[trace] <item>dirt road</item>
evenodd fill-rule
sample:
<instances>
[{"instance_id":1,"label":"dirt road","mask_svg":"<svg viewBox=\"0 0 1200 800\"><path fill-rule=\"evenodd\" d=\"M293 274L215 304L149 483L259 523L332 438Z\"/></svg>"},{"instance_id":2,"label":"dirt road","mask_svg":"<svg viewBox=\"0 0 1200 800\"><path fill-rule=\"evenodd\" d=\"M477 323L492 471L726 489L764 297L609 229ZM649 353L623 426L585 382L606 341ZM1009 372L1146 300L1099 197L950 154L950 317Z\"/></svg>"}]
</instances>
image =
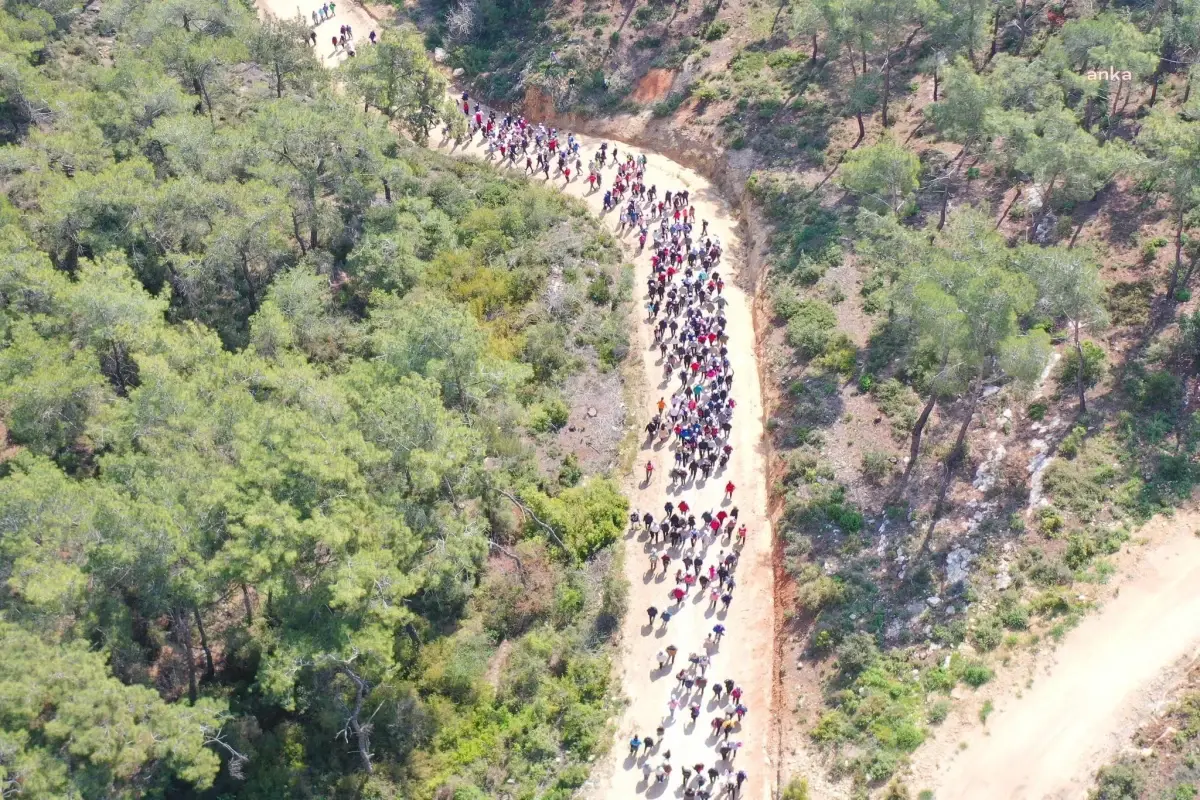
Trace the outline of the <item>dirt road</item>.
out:
<instances>
[{"instance_id":1,"label":"dirt road","mask_svg":"<svg viewBox=\"0 0 1200 800\"><path fill-rule=\"evenodd\" d=\"M1155 520L1138 533L1152 540L1120 584L1099 588L1109 600L1065 637L1057 649L1036 661L1029 687L1016 686L994 693L995 711L983 729L974 718L982 698L966 701L934 741L915 755L911 786L933 789L938 800L1027 800L1084 798L1097 770L1126 747L1135 728L1162 699L1182 667L1200 655L1200 538L1193 533L1200 528L1200 514L1190 513Z\"/></svg>"},{"instance_id":2,"label":"dirt road","mask_svg":"<svg viewBox=\"0 0 1200 800\"><path fill-rule=\"evenodd\" d=\"M734 285L741 261L742 247L730 207L705 178L663 156L610 140L621 151L647 155L646 181L661 191L687 189L698 214L723 244L721 272L726 277L728 355L734 370L732 393L738 403L730 441L734 449L728 469L684 493L668 492L665 485L673 454L662 445L641 452L637 469L649 459L656 463L656 478L646 486L638 476L628 476L627 489L633 507L661 514L665 501L684 498L697 511L721 509L725 481L736 484L735 500L750 534L738 564L736 597L728 613L706 611L706 604L689 601L669 625L669 633L652 632L645 626L647 606L667 607L674 582L648 576L645 538L627 537L626 571L631 588L629 612L623 629L618 681L629 703L617 724L610 757L598 763L588 786L591 796L627 800L642 792L649 798L682 793L679 768L699 763L711 766L718 759L707 724L718 712L706 696L704 712L694 730L683 711L664 723L670 691L675 684L671 671L656 671L655 654L673 643L679 648L682 667L689 652L705 653L703 641L719 620L729 631L711 657L709 680L734 679L744 690L742 701L750 711L732 740L743 743L733 765L749 775L740 797L769 800L776 781L772 730L774 643L773 535L767 515L766 465L763 456L763 413L750 297ZM652 416L654 401L669 393L642 304L642 294L650 273L649 252L637 256L635 234L620 235L615 211L604 218L625 245L636 268L635 289L638 298L629 323L644 372L645 396L631 417L639 427ZM666 726L665 740L657 750L656 762L669 749L676 772L669 784L645 785L639 765L627 757L630 736L652 734L659 723ZM376 23L359 7L347 0L338 3L337 16L318 28L318 48L332 68L345 55L331 52L328 31L348 22L361 42ZM600 214L603 192L589 194L587 182L577 179L568 184L558 177L547 182L562 191L582 199ZM432 144L453 155L486 158L478 137L462 149L438 140L436 131ZM294 0L259 0L260 12L282 16L296 13ZM599 141L579 136L586 157L597 151ZM611 186L615 163L605 169L605 184Z\"/></svg>"},{"instance_id":3,"label":"dirt road","mask_svg":"<svg viewBox=\"0 0 1200 800\"><path fill-rule=\"evenodd\" d=\"M335 0L335 15L313 26L311 13L326 4L327 0L299 0L256 0L260 15L268 14L281 18L301 17L316 32L317 40L315 49L318 56L327 67L333 67L348 57L349 48L334 47L332 38L338 36L340 27L347 24L351 27L354 39L358 44L353 48L369 46L368 37L371 30L377 29L378 25L358 4L347 0Z\"/></svg>"},{"instance_id":4,"label":"dirt road","mask_svg":"<svg viewBox=\"0 0 1200 800\"><path fill-rule=\"evenodd\" d=\"M706 697L699 723L693 727L683 710L666 720L674 670L657 671L656 653L673 643L680 649L679 667L689 652L704 653L703 642L715 623L722 622L728 631L718 650L710 651L709 680L731 678L744 688L743 703L750 709L740 731L730 740L743 742L734 765L749 775L741 797L767 800L775 783L775 767L771 752L774 644L772 533L766 514L767 496L763 455L763 414L750 298L730 281L726 285L729 357L734 367L733 394L738 403L731 440L734 450L728 470L693 489L667 492L666 479L673 453L662 445L642 448L637 463L638 475L628 477L627 488L633 507L661 515L664 502L684 498L696 511L721 509L725 481L736 484L735 500L750 533L737 570L738 585L729 614L706 611L705 604L689 600L664 632L659 625L651 633L644 610L650 606L666 608L673 581L648 575L645 536L626 538L626 573L631 587L630 608L623 630L619 681L629 703L618 724L610 758L597 767L590 782L590 796L626 800L642 792L651 798L677 793L680 767L701 763L710 767L717 759L708 725L717 708ZM611 141L621 151L647 155L646 182L663 190L687 189L700 218L723 243L721 274L737 276L742 248L731 209L704 177L658 154ZM639 346L647 395L633 418L639 427L653 415L653 402L670 393L640 299L651 271L648 252L634 258L637 237L630 231L621 238L616 211L604 217L612 229L627 245L636 269L635 288L639 298L630 325ZM653 764L669 749L676 776L667 786L644 783L639 761L628 757L628 740L634 735L652 735L660 723L667 731ZM547 182L601 212L603 192L589 193L586 181L557 179ZM461 150L443 142L442 150L486 158L478 138ZM641 481L641 467L648 459L656 463L655 479L647 485ZM580 136L584 154L595 153L600 142ZM604 174L608 186L615 171L610 163Z\"/></svg>"}]
</instances>

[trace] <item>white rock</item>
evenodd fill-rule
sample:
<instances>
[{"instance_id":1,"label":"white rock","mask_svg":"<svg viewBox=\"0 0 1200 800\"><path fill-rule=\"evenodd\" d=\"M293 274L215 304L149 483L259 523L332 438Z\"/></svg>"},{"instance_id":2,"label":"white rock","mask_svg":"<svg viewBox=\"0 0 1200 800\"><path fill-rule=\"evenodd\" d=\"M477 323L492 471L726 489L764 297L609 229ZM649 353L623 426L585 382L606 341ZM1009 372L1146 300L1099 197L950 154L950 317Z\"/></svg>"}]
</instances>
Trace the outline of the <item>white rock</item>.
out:
<instances>
[{"instance_id":1,"label":"white rock","mask_svg":"<svg viewBox=\"0 0 1200 800\"><path fill-rule=\"evenodd\" d=\"M957 548L949 553L947 557L946 572L948 582L954 584L964 580L969 576L969 567L974 558L973 554L965 548ZM982 519L982 512L977 517Z\"/></svg>"},{"instance_id":2,"label":"white rock","mask_svg":"<svg viewBox=\"0 0 1200 800\"><path fill-rule=\"evenodd\" d=\"M935 596L930 596L926 601L928 605L932 607L936 607L940 605L942 601L939 597Z\"/></svg>"},{"instance_id":3,"label":"white rock","mask_svg":"<svg viewBox=\"0 0 1200 800\"><path fill-rule=\"evenodd\" d=\"M445 61L447 54L445 50L440 47L435 47L433 53L433 57L436 63L442 63Z\"/></svg>"}]
</instances>

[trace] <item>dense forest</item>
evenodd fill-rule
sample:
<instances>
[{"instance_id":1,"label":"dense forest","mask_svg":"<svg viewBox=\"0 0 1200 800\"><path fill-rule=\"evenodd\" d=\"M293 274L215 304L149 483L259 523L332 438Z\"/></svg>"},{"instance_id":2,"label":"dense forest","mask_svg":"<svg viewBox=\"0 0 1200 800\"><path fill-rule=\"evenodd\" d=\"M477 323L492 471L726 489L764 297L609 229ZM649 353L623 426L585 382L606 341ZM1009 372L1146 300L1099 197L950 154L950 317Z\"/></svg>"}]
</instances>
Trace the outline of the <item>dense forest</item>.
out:
<instances>
[{"instance_id":1,"label":"dense forest","mask_svg":"<svg viewBox=\"0 0 1200 800\"><path fill-rule=\"evenodd\" d=\"M100 3L6 2L0 19L0 584L0 796L33 798L208 797L496 797L566 797L583 782L610 715L609 639L623 610L624 588L612 547L628 509L614 482L552 446L572 407L562 388L570 375L617 370L627 350L624 310L630 279L616 244L576 202L417 147L445 102L445 86L411 32L390 29L346 71L326 73L308 48L302 23L260 22L243 0L113 0Z\"/></svg>"}]
</instances>

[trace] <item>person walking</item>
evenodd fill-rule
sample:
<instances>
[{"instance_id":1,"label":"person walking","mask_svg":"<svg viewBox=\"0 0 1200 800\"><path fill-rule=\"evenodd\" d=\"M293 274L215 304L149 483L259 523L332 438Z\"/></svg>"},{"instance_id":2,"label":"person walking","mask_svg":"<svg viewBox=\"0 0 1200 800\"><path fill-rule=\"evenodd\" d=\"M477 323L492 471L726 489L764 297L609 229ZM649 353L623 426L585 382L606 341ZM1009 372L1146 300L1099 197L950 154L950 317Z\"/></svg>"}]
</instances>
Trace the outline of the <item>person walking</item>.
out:
<instances>
[{"instance_id":1,"label":"person walking","mask_svg":"<svg viewBox=\"0 0 1200 800\"><path fill-rule=\"evenodd\" d=\"M732 481L728 481L725 487L725 501L731 501L734 491L736 487Z\"/></svg>"},{"instance_id":2,"label":"person walking","mask_svg":"<svg viewBox=\"0 0 1200 800\"><path fill-rule=\"evenodd\" d=\"M636 734L629 740L630 754L631 756L636 757L642 744L641 740Z\"/></svg>"},{"instance_id":3,"label":"person walking","mask_svg":"<svg viewBox=\"0 0 1200 800\"><path fill-rule=\"evenodd\" d=\"M648 625L652 626L658 614L658 610L655 606L651 606L647 609L648 621Z\"/></svg>"},{"instance_id":4,"label":"person walking","mask_svg":"<svg viewBox=\"0 0 1200 800\"><path fill-rule=\"evenodd\" d=\"M678 649L674 644L670 644L666 649L668 657L667 666L673 666L675 662L678 650Z\"/></svg>"}]
</instances>

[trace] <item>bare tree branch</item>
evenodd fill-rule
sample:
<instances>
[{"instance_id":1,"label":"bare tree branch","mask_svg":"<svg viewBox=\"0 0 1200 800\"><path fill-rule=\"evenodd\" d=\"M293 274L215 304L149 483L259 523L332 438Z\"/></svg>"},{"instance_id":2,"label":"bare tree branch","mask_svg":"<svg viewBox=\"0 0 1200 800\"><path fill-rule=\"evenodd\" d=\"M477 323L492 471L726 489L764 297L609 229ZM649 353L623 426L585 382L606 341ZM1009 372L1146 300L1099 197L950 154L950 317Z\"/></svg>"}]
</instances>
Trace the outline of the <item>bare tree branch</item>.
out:
<instances>
[{"instance_id":1,"label":"bare tree branch","mask_svg":"<svg viewBox=\"0 0 1200 800\"><path fill-rule=\"evenodd\" d=\"M564 551L569 552L570 551L554 529L550 525L539 519L533 511L522 500L510 493L502 489L497 488L496 491L506 498L521 510L526 519L531 519L554 539Z\"/></svg>"}]
</instances>

